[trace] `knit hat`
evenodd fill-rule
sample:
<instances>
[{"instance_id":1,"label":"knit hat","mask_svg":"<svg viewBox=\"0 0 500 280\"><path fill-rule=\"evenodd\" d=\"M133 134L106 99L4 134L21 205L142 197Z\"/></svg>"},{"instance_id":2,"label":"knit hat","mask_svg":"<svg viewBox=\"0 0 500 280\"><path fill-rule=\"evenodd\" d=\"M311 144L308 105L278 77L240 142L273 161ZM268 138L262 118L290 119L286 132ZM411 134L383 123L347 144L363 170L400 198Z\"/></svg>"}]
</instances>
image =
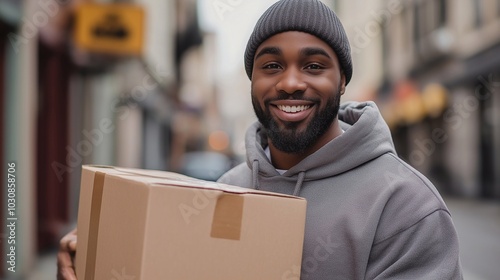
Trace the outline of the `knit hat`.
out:
<instances>
[{"instance_id":1,"label":"knit hat","mask_svg":"<svg viewBox=\"0 0 500 280\"><path fill-rule=\"evenodd\" d=\"M352 64L348 39L342 24L336 15L331 9L321 2L317 0L282 0L277 2L267 9L257 22L248 42L244 56L245 68L247 74L251 81L255 53L260 44L270 37L276 34L288 31L299 31L311 34L319 38L328 44L333 49L337 56L346 78L346 84L348 84L352 75Z\"/></svg>"}]
</instances>

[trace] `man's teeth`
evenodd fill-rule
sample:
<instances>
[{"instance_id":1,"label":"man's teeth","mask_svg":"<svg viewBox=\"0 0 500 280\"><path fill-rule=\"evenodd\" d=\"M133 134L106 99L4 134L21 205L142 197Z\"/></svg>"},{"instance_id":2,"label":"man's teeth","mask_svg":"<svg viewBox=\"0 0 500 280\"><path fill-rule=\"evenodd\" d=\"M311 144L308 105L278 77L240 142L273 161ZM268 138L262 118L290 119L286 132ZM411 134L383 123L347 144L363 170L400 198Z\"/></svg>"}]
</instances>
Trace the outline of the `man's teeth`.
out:
<instances>
[{"instance_id":1,"label":"man's teeth","mask_svg":"<svg viewBox=\"0 0 500 280\"><path fill-rule=\"evenodd\" d=\"M289 113L294 113L303 111L311 107L310 106L310 105L291 106L284 105L278 105L277 107L282 111Z\"/></svg>"}]
</instances>

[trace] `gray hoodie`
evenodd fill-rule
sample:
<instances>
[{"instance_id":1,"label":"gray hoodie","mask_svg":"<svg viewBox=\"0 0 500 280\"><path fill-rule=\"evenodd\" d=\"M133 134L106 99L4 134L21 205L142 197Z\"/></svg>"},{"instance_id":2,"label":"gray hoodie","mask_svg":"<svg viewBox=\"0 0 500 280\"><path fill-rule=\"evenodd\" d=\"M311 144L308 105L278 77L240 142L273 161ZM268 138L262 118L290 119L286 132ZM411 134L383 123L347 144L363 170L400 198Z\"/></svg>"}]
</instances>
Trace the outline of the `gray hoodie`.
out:
<instances>
[{"instance_id":1,"label":"gray hoodie","mask_svg":"<svg viewBox=\"0 0 500 280\"><path fill-rule=\"evenodd\" d=\"M218 181L233 185L301 196L308 200L301 279L462 279L457 236L449 211L438 192L429 180L398 157L395 152L390 132L374 102L342 104L339 113L340 125L345 132L281 175L275 169L264 152L267 141L260 124L256 123L249 128L246 135L247 160L222 176ZM284 279L296 279L289 273L284 273Z\"/></svg>"}]
</instances>

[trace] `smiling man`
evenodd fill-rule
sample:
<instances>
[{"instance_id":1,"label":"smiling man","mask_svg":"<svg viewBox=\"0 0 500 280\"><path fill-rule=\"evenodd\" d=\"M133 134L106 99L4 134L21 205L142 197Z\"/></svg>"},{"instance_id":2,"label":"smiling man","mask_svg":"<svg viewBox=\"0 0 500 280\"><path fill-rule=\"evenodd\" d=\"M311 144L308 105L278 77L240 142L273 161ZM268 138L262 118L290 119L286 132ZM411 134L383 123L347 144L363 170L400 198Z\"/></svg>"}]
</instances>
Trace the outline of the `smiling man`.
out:
<instances>
[{"instance_id":1,"label":"smiling man","mask_svg":"<svg viewBox=\"0 0 500 280\"><path fill-rule=\"evenodd\" d=\"M258 121L248 129L246 137L247 160L221 177L220 182L252 188L301 196L308 200L301 279L462 279L457 236L449 211L438 192L428 179L397 157L388 127L373 102L339 104L352 75L352 67L349 42L341 23L333 11L318 0L281 0L270 7L259 19L248 42L244 58L246 71L251 81L251 99ZM283 279L296 279L288 272L284 272Z\"/></svg>"}]
</instances>

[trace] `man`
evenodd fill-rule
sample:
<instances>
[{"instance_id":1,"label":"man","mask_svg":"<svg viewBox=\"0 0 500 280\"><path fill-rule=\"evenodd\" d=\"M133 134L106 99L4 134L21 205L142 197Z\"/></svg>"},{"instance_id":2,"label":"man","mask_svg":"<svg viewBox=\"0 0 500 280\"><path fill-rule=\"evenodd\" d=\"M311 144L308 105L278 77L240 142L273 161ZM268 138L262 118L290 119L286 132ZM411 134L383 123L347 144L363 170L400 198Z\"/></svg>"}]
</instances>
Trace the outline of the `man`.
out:
<instances>
[{"instance_id":1,"label":"man","mask_svg":"<svg viewBox=\"0 0 500 280\"><path fill-rule=\"evenodd\" d=\"M461 279L457 236L449 212L434 186L422 175L398 158L395 152L390 133L375 104L371 102L338 105L352 74L352 68L349 43L342 25L334 13L321 2L314 0L282 0L270 7L258 21L248 43L245 54L245 69L251 81L252 104L259 121L249 128L246 137L247 161L220 177L219 182L270 191L298 195L306 198L308 203L301 279Z\"/></svg>"},{"instance_id":2,"label":"man","mask_svg":"<svg viewBox=\"0 0 500 280\"><path fill-rule=\"evenodd\" d=\"M301 196L308 200L301 279L462 279L457 236L448 210L438 192L429 180L398 158L395 152L390 132L373 102L340 104L340 98L353 75L349 43L341 23L333 11L317 0L282 0L271 6L258 21L248 43L245 53L245 69L251 81L252 104L259 121L248 129L246 137L247 160L221 177L220 182L246 187ZM62 239L59 259L59 274L73 273L68 252L74 251L76 234L71 234Z\"/></svg>"}]
</instances>

